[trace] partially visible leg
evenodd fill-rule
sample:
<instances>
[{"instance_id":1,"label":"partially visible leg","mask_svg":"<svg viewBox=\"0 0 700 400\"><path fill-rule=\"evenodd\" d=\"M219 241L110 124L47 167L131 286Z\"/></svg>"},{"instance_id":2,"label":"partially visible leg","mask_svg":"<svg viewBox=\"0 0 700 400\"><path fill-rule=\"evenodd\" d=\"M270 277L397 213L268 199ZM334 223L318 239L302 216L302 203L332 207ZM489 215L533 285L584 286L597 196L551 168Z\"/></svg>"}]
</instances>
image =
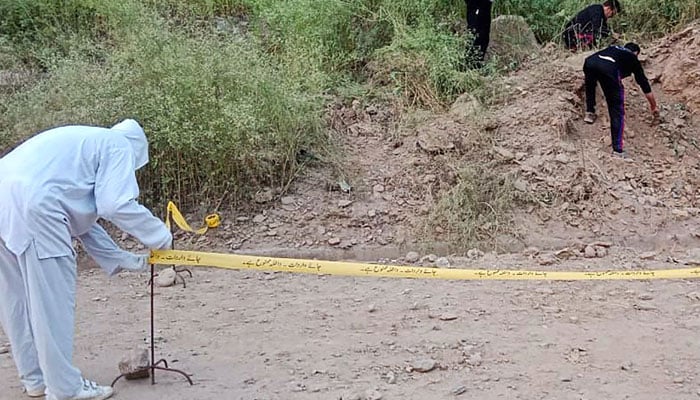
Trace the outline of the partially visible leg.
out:
<instances>
[{"instance_id":1,"label":"partially visible leg","mask_svg":"<svg viewBox=\"0 0 700 400\"><path fill-rule=\"evenodd\" d=\"M21 381L28 392L40 391L44 386L44 379L40 366L30 321L26 288L19 263L18 258L6 248L4 243L0 239L0 322L10 342L12 354Z\"/></svg>"},{"instance_id":2,"label":"partially visible leg","mask_svg":"<svg viewBox=\"0 0 700 400\"><path fill-rule=\"evenodd\" d=\"M624 88L618 72L617 77L607 76L601 83L606 100L609 114L612 145L613 151L619 153L623 152L624 138L624 120L625 116L624 107Z\"/></svg>"},{"instance_id":3,"label":"partially visible leg","mask_svg":"<svg viewBox=\"0 0 700 400\"><path fill-rule=\"evenodd\" d=\"M477 29L474 45L479 51L482 60L484 59L490 40L491 12L492 4L491 0L479 0L479 5Z\"/></svg>"},{"instance_id":4,"label":"partially visible leg","mask_svg":"<svg viewBox=\"0 0 700 400\"><path fill-rule=\"evenodd\" d=\"M586 108L586 112L595 113L596 101L596 88L598 81L597 73L592 67L588 65L584 65L585 86Z\"/></svg>"},{"instance_id":5,"label":"partially visible leg","mask_svg":"<svg viewBox=\"0 0 700 400\"><path fill-rule=\"evenodd\" d=\"M592 48L593 47L594 37L592 34L588 33L580 33L577 35L578 41L578 45L579 49L587 50Z\"/></svg>"},{"instance_id":6,"label":"partially visible leg","mask_svg":"<svg viewBox=\"0 0 700 400\"><path fill-rule=\"evenodd\" d=\"M66 257L39 259L33 243L20 258L20 265L25 276L28 292L30 321L34 333L37 352L48 393L58 399L74 397L81 389L83 385L80 371L72 364L76 283L77 269L74 257L70 256Z\"/></svg>"},{"instance_id":7,"label":"partially visible leg","mask_svg":"<svg viewBox=\"0 0 700 400\"><path fill-rule=\"evenodd\" d=\"M478 4L479 0L465 0L466 6L466 13L467 29L475 36L477 28L478 8Z\"/></svg>"},{"instance_id":8,"label":"partially visible leg","mask_svg":"<svg viewBox=\"0 0 700 400\"><path fill-rule=\"evenodd\" d=\"M562 41L565 47L575 53L578 49L577 28L576 23L571 25L567 25L561 35Z\"/></svg>"},{"instance_id":9,"label":"partially visible leg","mask_svg":"<svg viewBox=\"0 0 700 400\"><path fill-rule=\"evenodd\" d=\"M467 45L466 54L466 63L468 67L473 67L478 66L479 57L476 45L478 33L479 19L479 0L465 0L466 6L466 12L467 30L471 35L471 42Z\"/></svg>"}]
</instances>

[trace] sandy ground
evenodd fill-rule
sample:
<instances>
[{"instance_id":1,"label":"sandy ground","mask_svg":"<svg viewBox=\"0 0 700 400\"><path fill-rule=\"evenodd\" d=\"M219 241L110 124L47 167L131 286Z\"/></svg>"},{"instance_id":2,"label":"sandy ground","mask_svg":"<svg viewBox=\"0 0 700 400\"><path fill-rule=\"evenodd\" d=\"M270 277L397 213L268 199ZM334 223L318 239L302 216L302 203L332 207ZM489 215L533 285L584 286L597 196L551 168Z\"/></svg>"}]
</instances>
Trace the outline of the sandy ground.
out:
<instances>
[{"instance_id":1,"label":"sandy ground","mask_svg":"<svg viewBox=\"0 0 700 400\"><path fill-rule=\"evenodd\" d=\"M700 324L700 292L695 281L557 282L468 282L307 276L278 273L197 269L186 287L158 288L156 302L157 354L177 368L190 372L196 385L190 387L179 374L159 373L154 387L147 381L119 381L115 398L124 399L427 399L475 398L486 399L690 399L700 397L700 383L696 381L700 344L694 337ZM148 334L147 275L125 274L109 279L96 268L82 268L79 283L75 361L88 377L107 384L118 375L117 362L129 349L145 345ZM640 260L624 249L611 249L618 255L607 259L575 260L555 266L559 270L576 270L618 268L678 268L678 264ZM536 268L526 256L488 254L480 261L454 260L466 267ZM23 399L10 355L0 355L0 378L7 383L0 399ZM413 371L425 363L436 368L428 372Z\"/></svg>"}]
</instances>

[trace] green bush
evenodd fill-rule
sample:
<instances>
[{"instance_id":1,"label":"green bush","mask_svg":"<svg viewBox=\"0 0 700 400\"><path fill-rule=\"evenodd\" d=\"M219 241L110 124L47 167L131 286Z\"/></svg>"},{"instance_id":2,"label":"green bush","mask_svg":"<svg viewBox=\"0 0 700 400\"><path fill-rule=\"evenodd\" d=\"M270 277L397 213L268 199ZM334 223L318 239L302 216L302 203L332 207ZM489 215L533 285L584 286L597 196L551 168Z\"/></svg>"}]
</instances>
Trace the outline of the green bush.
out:
<instances>
[{"instance_id":1,"label":"green bush","mask_svg":"<svg viewBox=\"0 0 700 400\"><path fill-rule=\"evenodd\" d=\"M111 40L109 22L119 20L116 16L122 8L118 3L105 0L8 0L0 2L0 37L12 44L22 60L29 66L36 66L45 69L52 59L63 57L71 53L81 53L85 57L101 60L105 55L104 46Z\"/></svg>"},{"instance_id":2,"label":"green bush","mask_svg":"<svg viewBox=\"0 0 700 400\"><path fill-rule=\"evenodd\" d=\"M459 94L476 89L483 85L481 76L474 71L464 72L459 71L465 61L465 46L463 40L454 35L435 31L426 26L394 37L392 44L376 51L375 60L369 67L373 72L374 82L387 84L411 106L434 108L451 103Z\"/></svg>"},{"instance_id":3,"label":"green bush","mask_svg":"<svg viewBox=\"0 0 700 400\"><path fill-rule=\"evenodd\" d=\"M20 136L63 123L78 123L110 125L125 117L134 117L144 125L151 143L152 162L141 177L143 191L152 203L174 198L186 206L217 199L227 190L234 200L261 186L282 186L294 175L298 166L296 156L301 149L310 149L322 145L320 121L322 105L318 97L305 94L278 64L251 44L241 40L221 41L216 35L193 38L182 32L169 30L155 18L129 38L123 38L120 46L103 62L98 64L79 58L66 58L49 65L50 77L30 91L0 99L2 140L7 145Z\"/></svg>"},{"instance_id":4,"label":"green bush","mask_svg":"<svg viewBox=\"0 0 700 400\"><path fill-rule=\"evenodd\" d=\"M216 16L229 16L245 12L254 4L254 0L189 0L185 1L177 0L147 0L143 2L147 5L146 6L155 10L167 17L188 20L192 18L200 18Z\"/></svg>"}]
</instances>

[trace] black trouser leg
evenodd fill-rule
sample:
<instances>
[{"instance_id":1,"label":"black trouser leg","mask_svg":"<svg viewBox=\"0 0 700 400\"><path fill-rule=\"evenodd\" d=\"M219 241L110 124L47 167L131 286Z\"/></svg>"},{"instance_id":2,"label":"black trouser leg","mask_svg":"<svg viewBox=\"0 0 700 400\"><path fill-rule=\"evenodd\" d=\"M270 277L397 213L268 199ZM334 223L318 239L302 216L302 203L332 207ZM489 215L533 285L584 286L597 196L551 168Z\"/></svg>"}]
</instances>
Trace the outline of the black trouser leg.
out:
<instances>
[{"instance_id":1,"label":"black trouser leg","mask_svg":"<svg viewBox=\"0 0 700 400\"><path fill-rule=\"evenodd\" d=\"M475 40L474 45L479 48L483 60L489 44L490 38L491 16L491 10L492 4L490 0L480 0L480 6L478 18L478 31Z\"/></svg>"},{"instance_id":2,"label":"black trouser leg","mask_svg":"<svg viewBox=\"0 0 700 400\"><path fill-rule=\"evenodd\" d=\"M586 106L586 112L595 113L596 99L596 88L598 81L598 73L595 69L591 68L587 65L584 65L585 86Z\"/></svg>"},{"instance_id":3,"label":"black trouser leg","mask_svg":"<svg viewBox=\"0 0 700 400\"><path fill-rule=\"evenodd\" d=\"M473 49L477 51L480 60L483 60L490 40L491 10L492 4L490 0L466 0L467 18L467 27L468 29L474 37L472 45Z\"/></svg>"},{"instance_id":4,"label":"black trouser leg","mask_svg":"<svg viewBox=\"0 0 700 400\"><path fill-rule=\"evenodd\" d=\"M568 29L562 33L562 41L564 45L567 49L576 49L576 41L575 36L572 30Z\"/></svg>"},{"instance_id":5,"label":"black trouser leg","mask_svg":"<svg viewBox=\"0 0 700 400\"><path fill-rule=\"evenodd\" d=\"M624 89L619 74L615 77L611 76L605 76L605 79L601 80L601 86L606 99L610 120L610 125L612 144L614 152L622 152L624 143L624 120L625 116L624 109Z\"/></svg>"}]
</instances>

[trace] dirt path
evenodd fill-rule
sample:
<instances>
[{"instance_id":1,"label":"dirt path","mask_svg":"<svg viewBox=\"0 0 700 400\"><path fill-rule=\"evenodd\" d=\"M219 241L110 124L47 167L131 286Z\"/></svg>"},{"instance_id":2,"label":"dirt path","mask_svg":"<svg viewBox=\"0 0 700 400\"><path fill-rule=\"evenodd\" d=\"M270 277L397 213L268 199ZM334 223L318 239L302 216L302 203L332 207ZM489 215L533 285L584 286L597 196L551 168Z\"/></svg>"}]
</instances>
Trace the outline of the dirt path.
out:
<instances>
[{"instance_id":1,"label":"dirt path","mask_svg":"<svg viewBox=\"0 0 700 400\"><path fill-rule=\"evenodd\" d=\"M117 398L150 400L163 399L418 399L422 398L537 399L690 399L698 397L697 367L700 345L693 339L700 324L700 295L695 281L614 282L459 282L323 277L198 269L184 290L181 286L157 289L157 353L177 367L193 373L195 386L189 387L179 375L158 374L158 385L152 386L146 382L119 382ZM107 383L117 375L117 361L129 349L143 344L148 335L146 276L122 275L108 281L100 271L93 268L80 273L75 363L90 377ZM670 265L659 261L643 261L619 248L614 258L567 262L555 269L664 268ZM479 261L453 260L466 266L531 267L532 260L523 256L487 256ZM10 356L0 355L0 375L7 384L0 399L22 399ZM424 364L436 368L428 372L413 371Z\"/></svg>"}]
</instances>

